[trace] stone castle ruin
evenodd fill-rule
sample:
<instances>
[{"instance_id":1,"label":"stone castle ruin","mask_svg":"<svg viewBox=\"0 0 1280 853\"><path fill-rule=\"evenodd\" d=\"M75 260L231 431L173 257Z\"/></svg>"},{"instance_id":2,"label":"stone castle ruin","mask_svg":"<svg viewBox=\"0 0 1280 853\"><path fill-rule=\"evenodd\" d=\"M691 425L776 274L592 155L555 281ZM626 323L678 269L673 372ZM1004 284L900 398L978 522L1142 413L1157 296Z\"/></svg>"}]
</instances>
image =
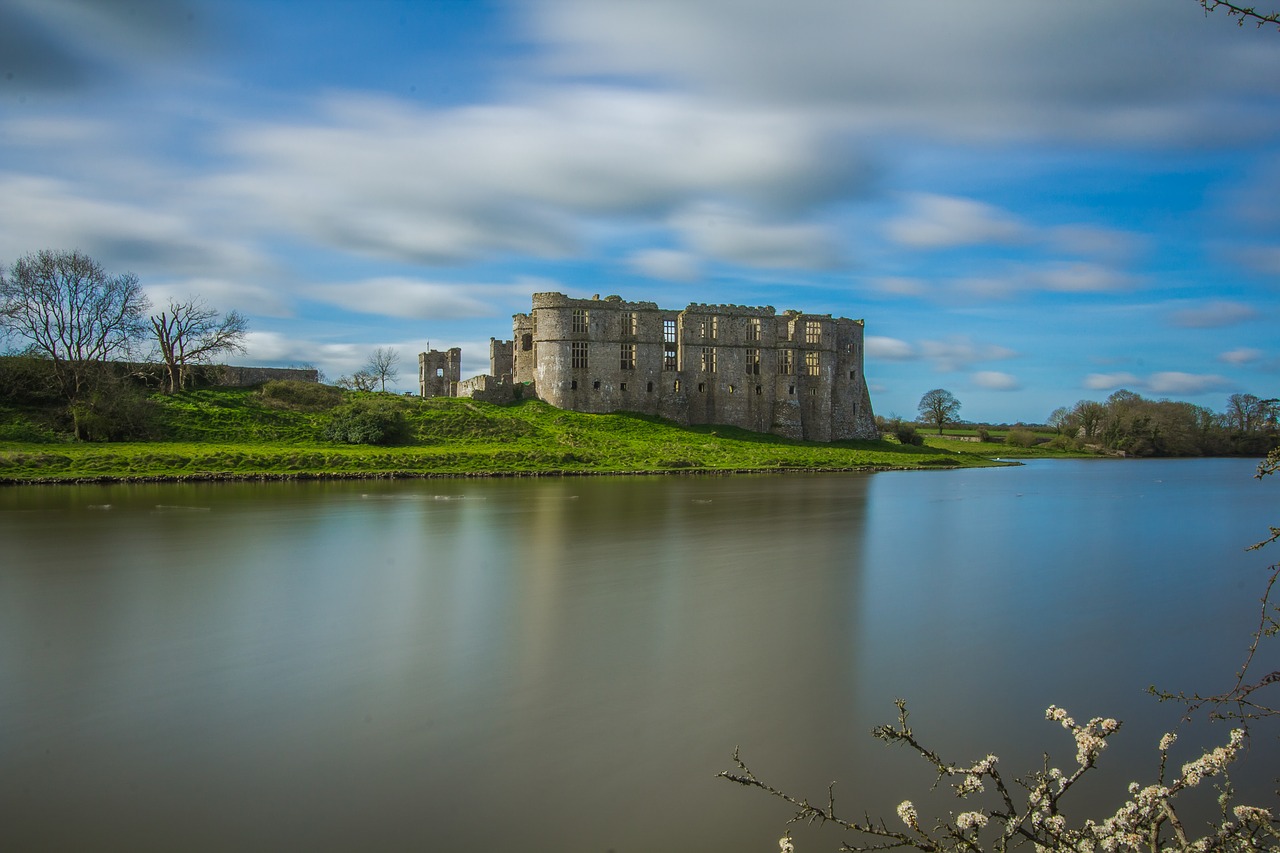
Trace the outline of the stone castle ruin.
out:
<instances>
[{"instance_id":1,"label":"stone castle ruin","mask_svg":"<svg viewBox=\"0 0 1280 853\"><path fill-rule=\"evenodd\" d=\"M659 416L684 425L721 424L798 439L818 441L879 438L863 369L864 321L788 311L778 314L773 307L692 304L680 311L661 309L652 302L627 302L616 296L575 299L560 293L536 293L529 314L514 315L512 341L490 340L491 373L463 381L460 377L460 349L423 352L419 357L421 395L454 396L501 402L533 396L559 408L588 413L632 412Z\"/></svg>"}]
</instances>

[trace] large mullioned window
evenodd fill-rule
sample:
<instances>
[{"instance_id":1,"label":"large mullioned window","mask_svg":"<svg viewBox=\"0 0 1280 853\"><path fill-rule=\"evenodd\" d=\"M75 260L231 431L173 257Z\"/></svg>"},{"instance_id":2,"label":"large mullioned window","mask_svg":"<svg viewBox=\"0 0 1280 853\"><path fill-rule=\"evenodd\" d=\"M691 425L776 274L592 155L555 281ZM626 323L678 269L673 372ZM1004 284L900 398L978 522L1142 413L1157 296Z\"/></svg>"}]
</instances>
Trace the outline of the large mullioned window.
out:
<instances>
[{"instance_id":1,"label":"large mullioned window","mask_svg":"<svg viewBox=\"0 0 1280 853\"><path fill-rule=\"evenodd\" d=\"M574 369L588 369L588 344L585 342L573 342L571 345L571 367Z\"/></svg>"},{"instance_id":2,"label":"large mullioned window","mask_svg":"<svg viewBox=\"0 0 1280 853\"><path fill-rule=\"evenodd\" d=\"M586 333L588 330L588 313L586 309L574 309L572 313L572 333Z\"/></svg>"}]
</instances>

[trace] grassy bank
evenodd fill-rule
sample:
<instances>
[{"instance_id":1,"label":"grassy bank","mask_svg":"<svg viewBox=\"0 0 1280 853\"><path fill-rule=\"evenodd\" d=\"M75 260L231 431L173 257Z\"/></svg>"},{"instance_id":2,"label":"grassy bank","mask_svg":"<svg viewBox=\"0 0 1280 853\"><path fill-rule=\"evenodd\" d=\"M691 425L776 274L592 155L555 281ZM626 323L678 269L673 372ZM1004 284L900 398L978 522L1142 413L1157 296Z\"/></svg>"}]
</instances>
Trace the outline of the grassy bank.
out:
<instances>
[{"instance_id":1,"label":"grassy bank","mask_svg":"<svg viewBox=\"0 0 1280 853\"><path fill-rule=\"evenodd\" d=\"M20 483L123 479L226 479L280 477L450 476L761 471L989 466L993 455L1010 455L1004 446L940 441L913 448L890 441L819 443L796 441L725 427L682 428L658 419L626 414L592 415L563 411L534 400L500 406L459 399L422 399L380 395L356 395L331 389L308 398L248 389L207 389L151 398L146 415L147 441L80 443L63 440L33 412L3 411L7 434L42 436L44 441L0 441L0 483ZM333 425L347 412L375 409L395 419L398 431L388 447L335 442Z\"/></svg>"}]
</instances>

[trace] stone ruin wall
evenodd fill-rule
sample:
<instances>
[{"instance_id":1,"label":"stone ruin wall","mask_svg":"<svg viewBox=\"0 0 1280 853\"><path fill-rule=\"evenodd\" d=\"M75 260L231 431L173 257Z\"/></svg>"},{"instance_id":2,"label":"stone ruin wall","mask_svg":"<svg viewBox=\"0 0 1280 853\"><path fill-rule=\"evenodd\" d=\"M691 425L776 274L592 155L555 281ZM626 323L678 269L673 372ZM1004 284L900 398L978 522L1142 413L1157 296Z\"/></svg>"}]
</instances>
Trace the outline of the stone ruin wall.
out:
<instances>
[{"instance_id":1,"label":"stone ruin wall","mask_svg":"<svg viewBox=\"0 0 1280 853\"><path fill-rule=\"evenodd\" d=\"M618 297L575 299L556 292L533 294L531 313L514 315L512 341L491 341L492 383L454 386L454 395L466 390L498 402L534 395L559 408L592 413L627 411L663 417L682 424L726 424L754 431L818 441L878 437L863 368L863 321L790 311L778 314L773 307L692 304L681 311L665 310L650 302L627 302Z\"/></svg>"}]
</instances>

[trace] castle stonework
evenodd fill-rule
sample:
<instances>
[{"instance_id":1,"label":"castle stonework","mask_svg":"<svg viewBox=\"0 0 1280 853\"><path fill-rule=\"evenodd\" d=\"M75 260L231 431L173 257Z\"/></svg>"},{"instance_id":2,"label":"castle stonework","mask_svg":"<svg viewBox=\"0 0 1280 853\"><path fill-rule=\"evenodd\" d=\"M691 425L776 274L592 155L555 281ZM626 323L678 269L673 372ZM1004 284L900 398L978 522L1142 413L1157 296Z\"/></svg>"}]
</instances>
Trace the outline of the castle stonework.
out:
<instances>
[{"instance_id":1,"label":"castle stonework","mask_svg":"<svg viewBox=\"0 0 1280 853\"><path fill-rule=\"evenodd\" d=\"M500 400L533 395L559 408L590 413L625 411L660 416L681 424L722 424L799 439L819 441L879 438L863 370L864 321L788 311L778 315L773 307L692 304L681 311L661 309L653 302L624 302L619 296L578 300L559 293L534 293L531 312L513 317L513 341L491 342L491 376L475 396ZM430 390L423 373L423 396L460 396L461 388ZM419 356L424 366L434 353Z\"/></svg>"}]
</instances>

